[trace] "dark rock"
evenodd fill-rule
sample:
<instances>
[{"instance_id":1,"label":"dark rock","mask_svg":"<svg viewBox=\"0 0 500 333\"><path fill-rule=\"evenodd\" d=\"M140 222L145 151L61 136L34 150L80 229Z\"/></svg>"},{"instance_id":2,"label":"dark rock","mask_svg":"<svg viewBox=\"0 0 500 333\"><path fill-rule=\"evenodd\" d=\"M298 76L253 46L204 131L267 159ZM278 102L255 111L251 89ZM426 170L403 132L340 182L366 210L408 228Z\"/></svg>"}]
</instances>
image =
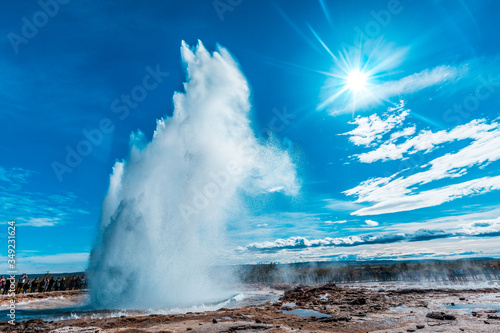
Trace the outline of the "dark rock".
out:
<instances>
[{"instance_id":1,"label":"dark rock","mask_svg":"<svg viewBox=\"0 0 500 333\"><path fill-rule=\"evenodd\" d=\"M352 305L362 305L366 304L366 299L362 297L359 297L357 298L352 301L351 302Z\"/></svg>"},{"instance_id":2,"label":"dark rock","mask_svg":"<svg viewBox=\"0 0 500 333\"><path fill-rule=\"evenodd\" d=\"M466 298L464 297L459 297L459 300L466 300Z\"/></svg>"},{"instance_id":3,"label":"dark rock","mask_svg":"<svg viewBox=\"0 0 500 333\"><path fill-rule=\"evenodd\" d=\"M444 312L431 312L426 315L427 319L428 318L440 320L456 320L456 318L454 315L448 314Z\"/></svg>"},{"instance_id":4,"label":"dark rock","mask_svg":"<svg viewBox=\"0 0 500 333\"><path fill-rule=\"evenodd\" d=\"M331 317L327 317L319 318L319 320L318 321L326 323L331 322L336 322L343 321L348 322L352 319L350 316L346 315L334 315Z\"/></svg>"},{"instance_id":5,"label":"dark rock","mask_svg":"<svg viewBox=\"0 0 500 333\"><path fill-rule=\"evenodd\" d=\"M213 318L212 321L213 324L217 324L218 323L217 319Z\"/></svg>"},{"instance_id":6,"label":"dark rock","mask_svg":"<svg viewBox=\"0 0 500 333\"><path fill-rule=\"evenodd\" d=\"M416 328L419 329L424 329L425 327L425 325L416 325Z\"/></svg>"}]
</instances>

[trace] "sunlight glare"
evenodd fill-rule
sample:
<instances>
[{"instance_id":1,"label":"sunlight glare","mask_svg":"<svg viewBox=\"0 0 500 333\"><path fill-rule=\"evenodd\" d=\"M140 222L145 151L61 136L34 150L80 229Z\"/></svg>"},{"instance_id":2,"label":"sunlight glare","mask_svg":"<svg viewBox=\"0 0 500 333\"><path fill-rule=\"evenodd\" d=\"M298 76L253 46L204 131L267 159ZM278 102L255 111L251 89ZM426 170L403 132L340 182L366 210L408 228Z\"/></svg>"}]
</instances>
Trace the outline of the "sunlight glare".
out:
<instances>
[{"instance_id":1,"label":"sunlight glare","mask_svg":"<svg viewBox=\"0 0 500 333\"><path fill-rule=\"evenodd\" d=\"M367 82L368 79L366 74L361 71L354 71L350 72L346 79L346 85L349 90L356 92L362 90L366 88Z\"/></svg>"}]
</instances>

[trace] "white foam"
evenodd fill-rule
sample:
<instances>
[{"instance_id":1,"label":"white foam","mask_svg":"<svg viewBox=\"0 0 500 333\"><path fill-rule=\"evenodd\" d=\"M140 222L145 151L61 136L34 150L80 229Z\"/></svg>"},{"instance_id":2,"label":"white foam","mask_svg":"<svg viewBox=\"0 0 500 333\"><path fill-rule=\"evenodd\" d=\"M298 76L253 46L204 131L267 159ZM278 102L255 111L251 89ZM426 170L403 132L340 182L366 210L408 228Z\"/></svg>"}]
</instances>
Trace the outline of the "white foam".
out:
<instances>
[{"instance_id":1,"label":"white foam","mask_svg":"<svg viewBox=\"0 0 500 333\"><path fill-rule=\"evenodd\" d=\"M104 308L156 308L168 305L185 304L202 304L228 296L223 282L210 270L223 246L228 217L241 216L245 211L246 198L270 194L271 189L289 195L297 194L299 188L295 168L290 154L274 141L264 142L256 137L250 125L249 114L250 108L248 84L234 60L225 49L219 47L217 52L210 54L201 43L192 51L184 42L180 50L188 73L184 93L174 93L174 115L159 120L152 141L148 142L141 132L132 134L130 155L126 161L117 162L113 169L108 194L104 201L99 235L91 255L90 269L88 274L92 304Z\"/></svg>"}]
</instances>

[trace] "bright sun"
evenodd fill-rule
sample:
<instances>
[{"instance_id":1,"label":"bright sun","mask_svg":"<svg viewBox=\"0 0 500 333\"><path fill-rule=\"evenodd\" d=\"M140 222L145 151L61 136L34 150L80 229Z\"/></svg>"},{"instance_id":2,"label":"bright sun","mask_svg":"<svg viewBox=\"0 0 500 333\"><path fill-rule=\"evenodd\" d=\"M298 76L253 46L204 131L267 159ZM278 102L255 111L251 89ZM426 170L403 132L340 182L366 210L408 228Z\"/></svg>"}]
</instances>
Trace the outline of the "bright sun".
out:
<instances>
[{"instance_id":1,"label":"bright sun","mask_svg":"<svg viewBox=\"0 0 500 333\"><path fill-rule=\"evenodd\" d=\"M347 88L354 92L357 92L366 88L368 78L366 74L360 71L353 71L351 72L350 72L346 79L346 84Z\"/></svg>"}]
</instances>

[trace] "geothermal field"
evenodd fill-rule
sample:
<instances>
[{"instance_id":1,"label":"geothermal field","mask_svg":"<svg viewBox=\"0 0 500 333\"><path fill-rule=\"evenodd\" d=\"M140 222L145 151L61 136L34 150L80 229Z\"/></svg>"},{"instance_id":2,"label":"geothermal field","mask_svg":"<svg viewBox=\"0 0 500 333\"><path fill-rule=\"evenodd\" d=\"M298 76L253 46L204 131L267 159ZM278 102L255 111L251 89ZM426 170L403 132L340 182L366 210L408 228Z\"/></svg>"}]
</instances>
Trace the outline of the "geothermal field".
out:
<instances>
[{"instance_id":1,"label":"geothermal field","mask_svg":"<svg viewBox=\"0 0 500 333\"><path fill-rule=\"evenodd\" d=\"M156 308L132 309L98 309L92 306L92 302L87 290L73 290L26 294L17 296L18 308L24 320L16 329L6 323L0 324L2 332L180 332L188 331L201 332L288 332L293 331L322 332L498 332L500 328L500 280L493 270L481 270L479 264L489 266L499 263L486 260L481 262L460 262L408 263L346 266L322 264L285 265L279 268L274 264L238 267L240 279L247 281L230 287L238 293L227 299L190 306L184 305ZM1 302L0 309L5 307L7 302Z\"/></svg>"},{"instance_id":2,"label":"geothermal field","mask_svg":"<svg viewBox=\"0 0 500 333\"><path fill-rule=\"evenodd\" d=\"M423 0L136 0L102 1L37 0L4 2L0 14L3 30L0 57L0 304L0 333L278 332L500 332L500 44L498 40L500 3L496 0L469 1Z\"/></svg>"}]
</instances>

